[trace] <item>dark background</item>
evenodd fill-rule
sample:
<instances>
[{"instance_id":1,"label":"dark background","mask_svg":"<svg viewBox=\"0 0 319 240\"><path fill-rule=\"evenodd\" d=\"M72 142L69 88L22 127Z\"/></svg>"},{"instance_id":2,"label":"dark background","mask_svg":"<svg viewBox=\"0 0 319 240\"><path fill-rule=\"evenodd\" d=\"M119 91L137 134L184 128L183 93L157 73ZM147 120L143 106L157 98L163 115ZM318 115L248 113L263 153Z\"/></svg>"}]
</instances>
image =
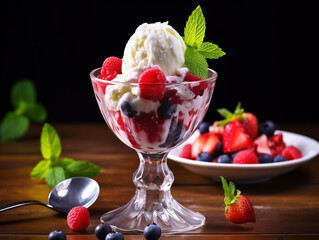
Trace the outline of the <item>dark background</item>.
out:
<instances>
[{"instance_id":1,"label":"dark background","mask_svg":"<svg viewBox=\"0 0 319 240\"><path fill-rule=\"evenodd\" d=\"M182 35L187 18L199 3L205 15L207 28L205 40L218 44L227 54L218 60L208 60L210 67L216 70L219 75L212 101L206 120L212 121L220 118L215 109L225 107L233 110L239 100L245 109L256 114L260 121L270 119L279 122L318 122L318 63L316 51L317 42L315 38L318 34L317 8L315 0L312 5L304 1L238 1L210 1L100 1L78 2L74 4L60 3L56 2L35 4L30 1L18 1L2 3L0 18L1 29L0 80L0 118L13 107L10 104L10 89L14 82L25 77L34 80L38 93L38 100L47 107L49 115L48 122L104 122L95 100L89 76L91 70L100 66L105 58L109 56L122 57L126 42L140 24L167 21Z\"/></svg>"}]
</instances>

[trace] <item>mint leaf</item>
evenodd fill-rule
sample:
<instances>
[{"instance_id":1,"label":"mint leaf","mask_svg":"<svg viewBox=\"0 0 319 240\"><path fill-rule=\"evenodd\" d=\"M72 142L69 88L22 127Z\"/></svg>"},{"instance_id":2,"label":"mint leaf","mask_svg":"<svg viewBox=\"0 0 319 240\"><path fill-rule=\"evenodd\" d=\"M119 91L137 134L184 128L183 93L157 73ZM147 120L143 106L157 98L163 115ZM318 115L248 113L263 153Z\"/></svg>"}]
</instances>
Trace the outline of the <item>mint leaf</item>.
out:
<instances>
[{"instance_id":1,"label":"mint leaf","mask_svg":"<svg viewBox=\"0 0 319 240\"><path fill-rule=\"evenodd\" d=\"M13 112L8 112L3 119L0 124L0 139L3 141L10 141L18 139L24 135L28 129L29 125L29 119L23 116L17 114Z\"/></svg>"},{"instance_id":2,"label":"mint leaf","mask_svg":"<svg viewBox=\"0 0 319 240\"><path fill-rule=\"evenodd\" d=\"M66 166L66 170L70 173L72 177L81 176L88 177L92 177L100 173L101 171L100 167L90 162L86 161L74 161L72 162Z\"/></svg>"},{"instance_id":3,"label":"mint leaf","mask_svg":"<svg viewBox=\"0 0 319 240\"><path fill-rule=\"evenodd\" d=\"M28 79L22 79L17 82L14 85L11 90L11 102L14 108L18 108L19 107L19 103L22 102L32 103L36 101L36 90L32 81Z\"/></svg>"},{"instance_id":4,"label":"mint leaf","mask_svg":"<svg viewBox=\"0 0 319 240\"><path fill-rule=\"evenodd\" d=\"M34 102L32 103L27 103L25 107L25 115L31 119L32 121L40 123L45 121L47 117L47 113L46 109L43 105L39 103Z\"/></svg>"},{"instance_id":5,"label":"mint leaf","mask_svg":"<svg viewBox=\"0 0 319 240\"><path fill-rule=\"evenodd\" d=\"M197 51L190 47L187 47L185 51L185 63L189 70L196 75L204 79L208 77L208 64L204 56L197 52Z\"/></svg>"},{"instance_id":6,"label":"mint leaf","mask_svg":"<svg viewBox=\"0 0 319 240\"><path fill-rule=\"evenodd\" d=\"M63 167L59 166L56 166L49 168L48 172L47 170L46 178L45 178L48 185L52 186L53 187L59 183L67 178L67 174Z\"/></svg>"},{"instance_id":7,"label":"mint leaf","mask_svg":"<svg viewBox=\"0 0 319 240\"><path fill-rule=\"evenodd\" d=\"M202 44L205 34L206 25L204 16L202 12L201 6L197 6L197 7L192 13L189 17L188 20L184 29L184 36L185 36L184 40L186 44L196 49Z\"/></svg>"},{"instance_id":8,"label":"mint leaf","mask_svg":"<svg viewBox=\"0 0 319 240\"><path fill-rule=\"evenodd\" d=\"M41 179L45 178L49 169L51 165L51 161L49 160L40 160L32 170L30 174L30 177L33 179Z\"/></svg>"},{"instance_id":9,"label":"mint leaf","mask_svg":"<svg viewBox=\"0 0 319 240\"><path fill-rule=\"evenodd\" d=\"M221 48L217 47L219 46L210 42L204 42L199 46L198 51L198 52L204 56L205 58L212 59L217 59L225 55L225 51L224 53Z\"/></svg>"},{"instance_id":10,"label":"mint leaf","mask_svg":"<svg viewBox=\"0 0 319 240\"><path fill-rule=\"evenodd\" d=\"M57 132L55 130L50 124L46 123L45 123L43 127L40 140L41 142L41 152L43 157L48 160L54 160L58 159L61 153L62 148L61 146L60 139Z\"/></svg>"}]
</instances>

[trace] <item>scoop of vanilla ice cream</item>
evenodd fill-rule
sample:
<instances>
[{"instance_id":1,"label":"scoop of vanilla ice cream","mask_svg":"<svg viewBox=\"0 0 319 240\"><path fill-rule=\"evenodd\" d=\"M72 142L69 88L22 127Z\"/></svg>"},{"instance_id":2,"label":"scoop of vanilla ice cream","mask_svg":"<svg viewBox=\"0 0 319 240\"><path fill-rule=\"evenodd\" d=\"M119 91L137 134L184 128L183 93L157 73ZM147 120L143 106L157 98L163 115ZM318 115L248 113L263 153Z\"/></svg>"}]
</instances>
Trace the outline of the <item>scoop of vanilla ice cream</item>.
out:
<instances>
[{"instance_id":1,"label":"scoop of vanilla ice cream","mask_svg":"<svg viewBox=\"0 0 319 240\"><path fill-rule=\"evenodd\" d=\"M129 40L125 48L122 65L122 73L125 75L132 71L143 70L149 67L159 67L163 71L166 76L177 74L179 68L183 67L185 61L184 54L186 47L182 38L167 22L163 23L157 22L158 23L149 24L145 23L139 26Z\"/></svg>"}]
</instances>

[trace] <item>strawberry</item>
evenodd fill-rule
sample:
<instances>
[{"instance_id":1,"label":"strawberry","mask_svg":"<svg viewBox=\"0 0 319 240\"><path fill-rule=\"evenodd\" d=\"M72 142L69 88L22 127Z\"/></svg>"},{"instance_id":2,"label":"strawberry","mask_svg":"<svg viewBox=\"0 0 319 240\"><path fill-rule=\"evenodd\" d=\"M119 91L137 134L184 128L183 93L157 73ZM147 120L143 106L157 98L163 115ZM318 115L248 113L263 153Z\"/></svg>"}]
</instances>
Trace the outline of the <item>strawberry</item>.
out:
<instances>
[{"instance_id":1,"label":"strawberry","mask_svg":"<svg viewBox=\"0 0 319 240\"><path fill-rule=\"evenodd\" d=\"M222 138L224 131L224 126L218 126L219 122L220 121L215 121L212 126L211 125L210 131L214 133Z\"/></svg>"},{"instance_id":2,"label":"strawberry","mask_svg":"<svg viewBox=\"0 0 319 240\"><path fill-rule=\"evenodd\" d=\"M292 145L290 145L283 149L282 153L280 154L282 155L287 159L285 160L290 160L297 159L302 157L302 154L300 150L296 147Z\"/></svg>"},{"instance_id":3,"label":"strawberry","mask_svg":"<svg viewBox=\"0 0 319 240\"><path fill-rule=\"evenodd\" d=\"M286 146L283 140L283 136L282 133L279 133L274 135L270 138L269 139L269 146L271 150L271 156L273 157L277 155L280 155Z\"/></svg>"},{"instance_id":4,"label":"strawberry","mask_svg":"<svg viewBox=\"0 0 319 240\"><path fill-rule=\"evenodd\" d=\"M214 134L210 132L208 132L204 134L197 137L193 143L192 146L191 157L192 159L196 159L198 155L202 152L207 152L211 154L212 155L217 147L217 146L219 142L219 138Z\"/></svg>"},{"instance_id":5,"label":"strawberry","mask_svg":"<svg viewBox=\"0 0 319 240\"><path fill-rule=\"evenodd\" d=\"M140 75L138 82L139 83L140 95L143 98L155 101L160 100L164 97L166 78L165 74L159 69L157 68L150 68L146 70Z\"/></svg>"},{"instance_id":6,"label":"strawberry","mask_svg":"<svg viewBox=\"0 0 319 240\"><path fill-rule=\"evenodd\" d=\"M70 228L75 231L83 231L89 226L90 222L90 215L88 209L82 206L76 206L69 211L67 217L67 223Z\"/></svg>"},{"instance_id":7,"label":"strawberry","mask_svg":"<svg viewBox=\"0 0 319 240\"><path fill-rule=\"evenodd\" d=\"M189 86L191 90L192 90L195 95L195 97L199 95L201 96L206 88L208 88L208 86L207 82L202 82L198 84L200 85L193 86L191 83ZM190 72L187 72L185 76L184 81L191 82L195 82L200 80L202 79L198 76Z\"/></svg>"},{"instance_id":8,"label":"strawberry","mask_svg":"<svg viewBox=\"0 0 319 240\"><path fill-rule=\"evenodd\" d=\"M256 222L255 212L251 203L247 197L243 195L241 195L241 191L237 189L236 194L235 196L235 184L230 181L228 185L227 182L225 178L221 176L222 185L224 190L225 198L224 197L225 209L225 215L228 220L233 223L238 224L249 222Z\"/></svg>"},{"instance_id":9,"label":"strawberry","mask_svg":"<svg viewBox=\"0 0 319 240\"><path fill-rule=\"evenodd\" d=\"M254 140L254 142L257 146L257 153L260 154L266 154L271 155L271 150L269 146L268 137L267 138L266 134L263 134L261 135L257 138Z\"/></svg>"},{"instance_id":10,"label":"strawberry","mask_svg":"<svg viewBox=\"0 0 319 240\"><path fill-rule=\"evenodd\" d=\"M228 123L225 127L223 137L223 147L224 153L228 153L249 148L253 148L255 145L253 141L250 136L246 133L239 122L240 121L234 121L230 123Z\"/></svg>"},{"instance_id":11,"label":"strawberry","mask_svg":"<svg viewBox=\"0 0 319 240\"><path fill-rule=\"evenodd\" d=\"M192 159L192 144L185 144L182 149L180 153L179 152L179 157L180 157L188 159Z\"/></svg>"},{"instance_id":12,"label":"strawberry","mask_svg":"<svg viewBox=\"0 0 319 240\"><path fill-rule=\"evenodd\" d=\"M238 120L242 126L244 130L251 138L253 140L257 137L259 129L258 126L258 122L257 117L253 114L248 112L244 112L244 108L241 108L241 104L239 101L233 113L229 111L229 110L225 108L217 109L217 110L224 119L220 121L219 122L216 126L218 127L227 125L227 124L232 122L236 120Z\"/></svg>"},{"instance_id":13,"label":"strawberry","mask_svg":"<svg viewBox=\"0 0 319 240\"><path fill-rule=\"evenodd\" d=\"M258 158L255 152L249 149L245 149L247 150L243 150L237 153L234 158L233 161L234 164L258 164L259 162Z\"/></svg>"}]
</instances>

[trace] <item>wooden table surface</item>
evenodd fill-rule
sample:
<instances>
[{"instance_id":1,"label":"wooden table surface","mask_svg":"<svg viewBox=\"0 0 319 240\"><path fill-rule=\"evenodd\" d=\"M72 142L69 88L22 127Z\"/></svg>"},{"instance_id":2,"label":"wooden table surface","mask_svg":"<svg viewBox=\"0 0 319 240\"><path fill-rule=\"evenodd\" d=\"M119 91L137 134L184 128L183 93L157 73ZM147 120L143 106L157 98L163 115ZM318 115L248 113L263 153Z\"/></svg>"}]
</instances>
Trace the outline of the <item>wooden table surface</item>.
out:
<instances>
[{"instance_id":1,"label":"wooden table surface","mask_svg":"<svg viewBox=\"0 0 319 240\"><path fill-rule=\"evenodd\" d=\"M255 239L259 240L270 239L319 239L319 156L291 172L264 183L237 186L252 201L258 222L240 225L230 223L224 216L223 197L223 191L220 183L188 171L173 161L169 161L169 166L175 176L175 181L172 187L172 193L176 200L193 210L203 213L207 218L206 223L203 227L194 231L181 234L163 236L159 239L196 239L200 240L215 239ZM85 232L74 232L68 228L65 215L58 214L41 206L27 206L0 213L0 239L46 239L51 231L58 229L64 231L67 235L67 239L96 239L94 233L95 226L99 223L99 218L103 213L123 205L130 200L136 190L132 182L132 174L137 169L139 161L136 153L118 140L110 131L105 124L52 124L60 136L63 148L61 156L90 161L100 166L102 170L101 174L96 177L101 189L100 195L96 202L90 207L91 223ZM40 136L42 125L33 125L24 138L18 141L6 143L0 143L0 205L18 201L34 199L46 202L51 188L42 181L29 179L29 174L33 166L41 160L40 145ZM279 124L279 129L303 134L318 140L319 136L319 124ZM125 240L145 238L140 234L124 234Z\"/></svg>"}]
</instances>

